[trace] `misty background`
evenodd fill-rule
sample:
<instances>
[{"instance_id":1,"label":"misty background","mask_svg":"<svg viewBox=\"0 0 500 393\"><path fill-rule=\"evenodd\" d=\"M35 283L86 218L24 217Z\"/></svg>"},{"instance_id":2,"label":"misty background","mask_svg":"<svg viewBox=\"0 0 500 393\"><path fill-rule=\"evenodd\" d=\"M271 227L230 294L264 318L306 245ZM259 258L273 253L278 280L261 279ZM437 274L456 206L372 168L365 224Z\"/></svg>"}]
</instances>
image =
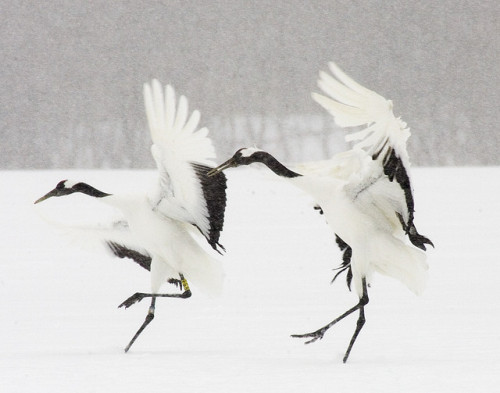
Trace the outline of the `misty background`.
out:
<instances>
[{"instance_id":1,"label":"misty background","mask_svg":"<svg viewBox=\"0 0 500 393\"><path fill-rule=\"evenodd\" d=\"M333 60L349 75L365 86L394 101L395 114L407 122L413 132L408 147L413 165L423 166L452 165L499 165L500 137L498 131L500 6L497 0L357 1L353 0L173 1L0 1L0 136L0 169L43 168L147 168L155 166L149 151L151 143L143 107L142 84L153 78L172 85L189 100L190 108L202 111L201 125L209 128L218 153L218 162L227 159L237 148L255 145L269 151L284 161L319 160L345 149L344 131L336 129L330 116L310 98L310 92L317 91L316 82L319 70L327 70L327 63Z\"/></svg>"}]
</instances>

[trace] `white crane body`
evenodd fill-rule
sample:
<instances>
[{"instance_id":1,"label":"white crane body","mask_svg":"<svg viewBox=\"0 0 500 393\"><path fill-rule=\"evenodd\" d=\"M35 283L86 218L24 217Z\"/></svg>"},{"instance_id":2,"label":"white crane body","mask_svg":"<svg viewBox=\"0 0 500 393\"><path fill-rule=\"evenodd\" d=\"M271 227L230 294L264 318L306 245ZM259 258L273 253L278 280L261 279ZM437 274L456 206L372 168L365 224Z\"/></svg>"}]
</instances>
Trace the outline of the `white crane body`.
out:
<instances>
[{"instance_id":1,"label":"white crane body","mask_svg":"<svg viewBox=\"0 0 500 393\"><path fill-rule=\"evenodd\" d=\"M134 235L134 240L144 248L152 259L151 266L151 292L156 294L169 277L175 277L180 272L197 288L209 295L217 295L221 292L224 275L222 264L219 260L211 256L194 237L199 237L199 231L190 224L157 213L147 196L143 194L130 194L126 195L111 195L102 199L103 202L117 208L122 212L130 230Z\"/></svg>"},{"instance_id":2,"label":"white crane body","mask_svg":"<svg viewBox=\"0 0 500 393\"><path fill-rule=\"evenodd\" d=\"M352 248L351 266L353 271L354 288L360 297L362 293L362 280L364 276L369 284L374 271L394 278L400 281L416 294L420 294L423 290L427 279L428 269L425 253L416 248L404 239L405 235L394 209L394 205L386 195L378 200L364 194L360 190L355 196L349 189L349 184L343 180L330 176L322 176L312 174L292 178L288 181L310 194L323 211L327 222L334 232ZM384 179L373 179L372 187L378 182L384 183Z\"/></svg>"}]
</instances>

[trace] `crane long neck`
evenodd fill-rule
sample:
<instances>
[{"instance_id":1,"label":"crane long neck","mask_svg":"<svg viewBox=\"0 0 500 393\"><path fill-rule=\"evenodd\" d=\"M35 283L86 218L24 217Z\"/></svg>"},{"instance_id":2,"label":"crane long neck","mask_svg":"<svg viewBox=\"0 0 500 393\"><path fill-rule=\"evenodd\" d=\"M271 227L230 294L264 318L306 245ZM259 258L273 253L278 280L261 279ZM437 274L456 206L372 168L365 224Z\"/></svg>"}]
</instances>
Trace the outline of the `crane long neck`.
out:
<instances>
[{"instance_id":1,"label":"crane long neck","mask_svg":"<svg viewBox=\"0 0 500 393\"><path fill-rule=\"evenodd\" d=\"M264 152L258 152L253 155L255 160L255 161L263 163L265 165L277 175L282 177L291 178L302 176L302 175L295 172L289 169L278 161L278 160L268 153Z\"/></svg>"},{"instance_id":2,"label":"crane long neck","mask_svg":"<svg viewBox=\"0 0 500 393\"><path fill-rule=\"evenodd\" d=\"M112 195L101 191L85 183L81 182L82 183L78 183L72 188L76 191L74 192L78 192L97 198L101 198Z\"/></svg>"}]
</instances>

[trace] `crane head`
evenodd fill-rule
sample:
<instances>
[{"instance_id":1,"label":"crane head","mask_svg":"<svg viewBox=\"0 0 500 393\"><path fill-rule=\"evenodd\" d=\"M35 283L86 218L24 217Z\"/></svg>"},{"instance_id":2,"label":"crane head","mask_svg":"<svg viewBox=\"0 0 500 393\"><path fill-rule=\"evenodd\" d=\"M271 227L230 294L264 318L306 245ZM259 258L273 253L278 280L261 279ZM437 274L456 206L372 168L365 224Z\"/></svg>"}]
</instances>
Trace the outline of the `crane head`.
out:
<instances>
[{"instance_id":1,"label":"crane head","mask_svg":"<svg viewBox=\"0 0 500 393\"><path fill-rule=\"evenodd\" d=\"M211 177L229 168L236 167L244 165L248 165L257 162L262 162L263 155L269 155L262 150L255 148L241 148L228 160L217 167L208 172L207 175Z\"/></svg>"},{"instance_id":2,"label":"crane head","mask_svg":"<svg viewBox=\"0 0 500 393\"><path fill-rule=\"evenodd\" d=\"M41 202L52 197L59 197L68 195L72 194L76 192L80 192L94 197L103 197L111 195L96 189L88 184L81 182L75 182L67 180L62 180L57 184L55 188L34 202L36 204Z\"/></svg>"}]
</instances>

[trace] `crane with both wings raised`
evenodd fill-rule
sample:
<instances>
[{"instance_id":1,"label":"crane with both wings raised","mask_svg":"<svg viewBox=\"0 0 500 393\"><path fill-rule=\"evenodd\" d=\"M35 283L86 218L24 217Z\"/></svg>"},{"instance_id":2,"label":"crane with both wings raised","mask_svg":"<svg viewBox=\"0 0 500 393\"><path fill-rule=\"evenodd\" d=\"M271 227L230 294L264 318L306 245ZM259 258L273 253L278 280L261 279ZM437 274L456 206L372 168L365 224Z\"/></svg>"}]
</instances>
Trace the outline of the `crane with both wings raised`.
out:
<instances>
[{"instance_id":1,"label":"crane with both wings raised","mask_svg":"<svg viewBox=\"0 0 500 393\"><path fill-rule=\"evenodd\" d=\"M362 86L349 77L335 63L330 63L331 74L321 72L318 84L325 95L313 93L313 99L330 112L340 127L364 127L360 130L347 135L347 140L356 142L352 149L338 154L328 160L299 164L288 168L269 153L256 148L244 148L239 150L228 160L208 173L214 177L227 168L256 163L263 164L276 174L308 193L313 197L335 235L336 241L343 253L343 261L339 273L346 271L349 290L353 284L359 299L357 304L329 323L314 332L292 336L307 339L306 344L322 338L327 330L352 313L359 311L357 325L343 359L345 363L365 322L364 308L368 302L368 287L374 271L397 279L417 294L423 290L427 276L426 245L432 243L428 238L419 234L414 223L414 202L409 173L410 165L406 145L410 132L405 123L393 114L391 101Z\"/></svg>"},{"instance_id":2,"label":"crane with both wings raised","mask_svg":"<svg viewBox=\"0 0 500 393\"><path fill-rule=\"evenodd\" d=\"M181 95L177 103L174 90L169 84L164 89L156 79L150 84L144 84L144 100L149 127L153 143L151 151L158 169L158 180L150 193L139 190L124 194L108 194L85 183L68 180L60 181L55 188L34 203L39 203L51 197L60 197L79 192L91 196L119 209L123 214L123 220L119 231L106 231L104 240L116 256L130 258L151 271L151 293L136 292L119 306L127 308L145 298L151 298L151 303L145 320L125 349L126 353L141 333L154 318L156 299L160 297L175 298L187 298L192 295L188 280L203 290L214 292L220 291L223 275L221 264L200 245L196 239L201 235L215 251L221 252L225 248L218 242L223 228L226 203L226 178L222 173L211 179L205 175L213 166L215 150L206 128L198 128L200 113L196 110L189 114L187 99ZM160 293L160 287L167 281L177 284L183 291L179 293Z\"/></svg>"}]
</instances>

